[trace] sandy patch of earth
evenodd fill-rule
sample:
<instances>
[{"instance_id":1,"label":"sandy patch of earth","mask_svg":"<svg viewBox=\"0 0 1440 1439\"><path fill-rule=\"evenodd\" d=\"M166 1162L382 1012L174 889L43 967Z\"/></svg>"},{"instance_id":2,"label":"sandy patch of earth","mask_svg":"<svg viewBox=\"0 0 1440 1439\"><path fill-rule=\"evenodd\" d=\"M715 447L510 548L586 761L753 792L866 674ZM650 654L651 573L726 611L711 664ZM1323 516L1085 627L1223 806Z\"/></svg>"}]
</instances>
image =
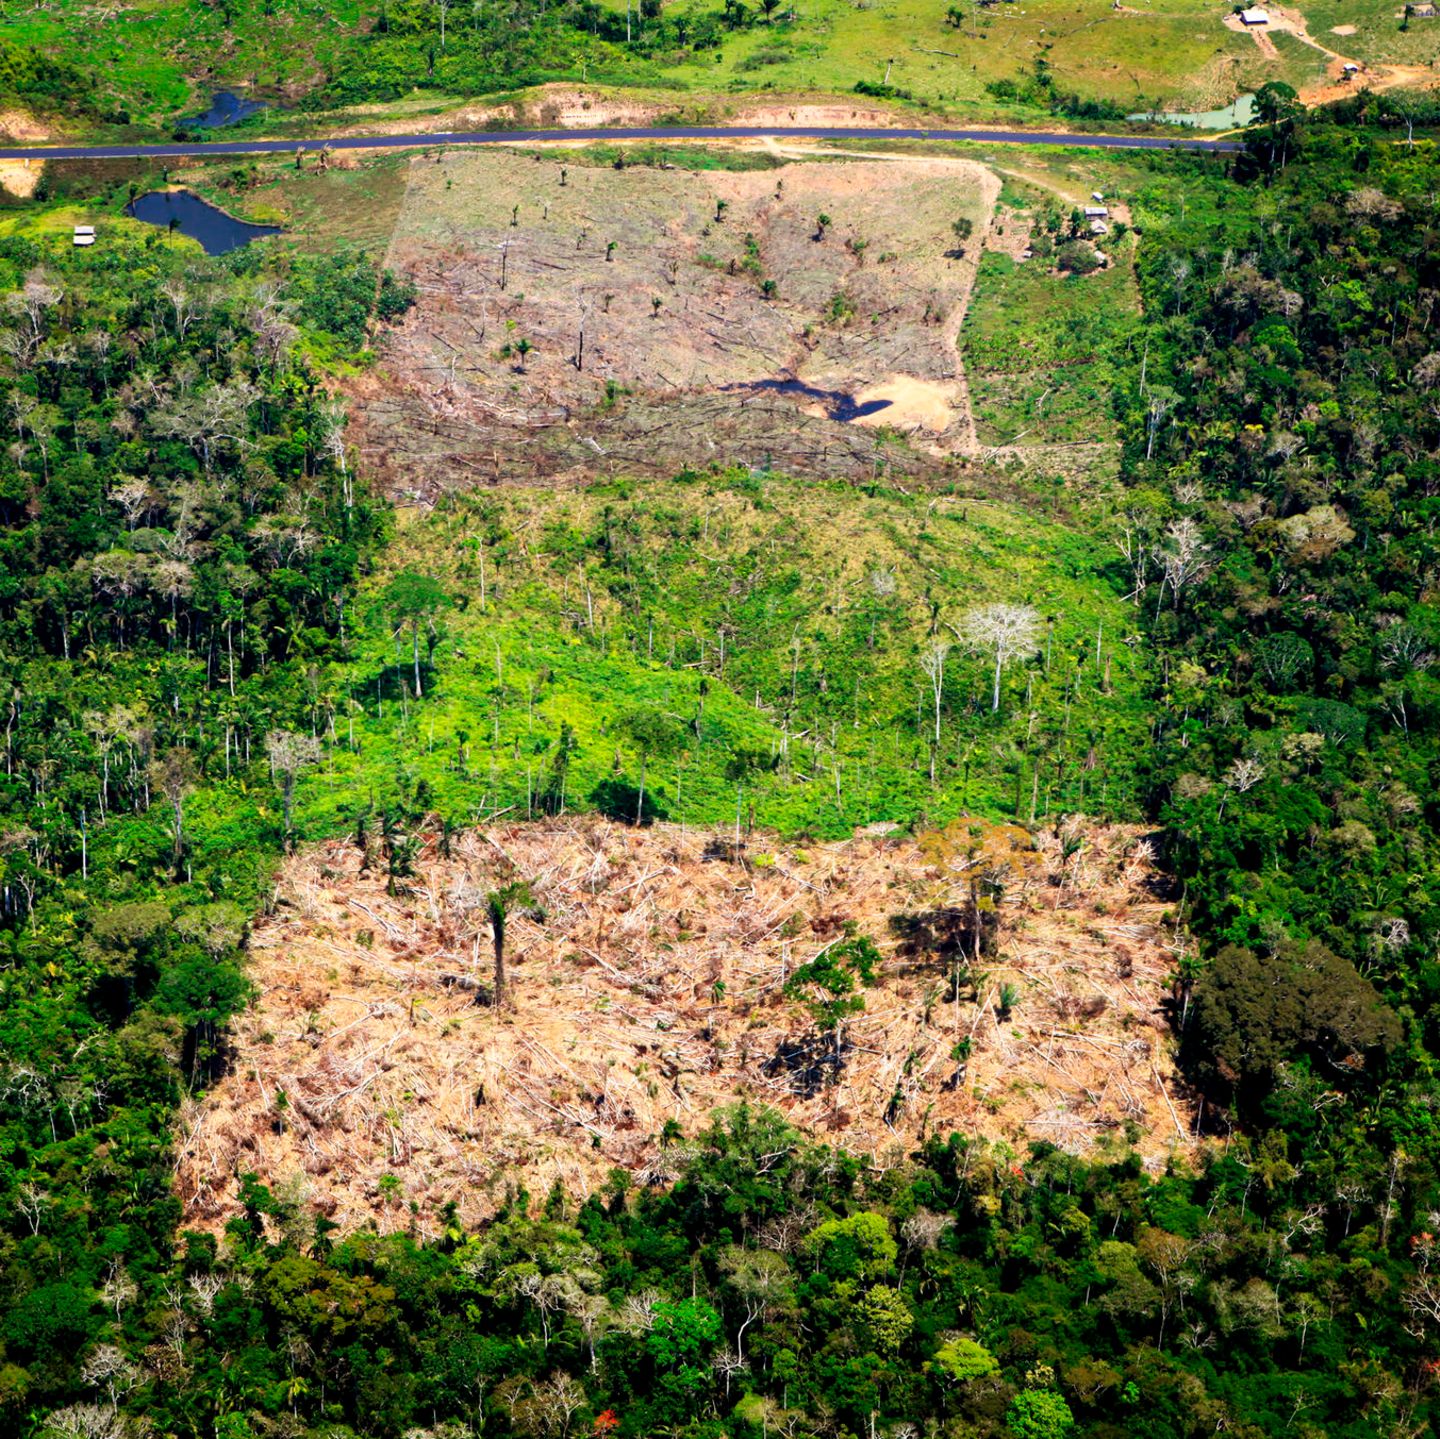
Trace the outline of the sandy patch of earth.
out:
<instances>
[{"instance_id":1,"label":"sandy patch of earth","mask_svg":"<svg viewBox=\"0 0 1440 1439\"><path fill-rule=\"evenodd\" d=\"M1363 78L1355 81L1340 81L1302 90L1299 98L1308 106L1322 105L1346 98L1354 93L1358 83L1374 93L1396 89L1434 89L1440 81L1435 71L1429 66L1406 64L1381 66L1374 69L1363 67Z\"/></svg>"},{"instance_id":2,"label":"sandy patch of earth","mask_svg":"<svg viewBox=\"0 0 1440 1439\"><path fill-rule=\"evenodd\" d=\"M1331 33L1340 36L1346 37L1355 35L1357 32L1357 26L1345 24L1331 28Z\"/></svg>"},{"instance_id":3,"label":"sandy patch of earth","mask_svg":"<svg viewBox=\"0 0 1440 1439\"><path fill-rule=\"evenodd\" d=\"M698 99L686 105L681 97L659 101L579 87L554 85L539 87L513 102L497 105L465 105L442 117L425 115L386 124L389 131L417 133L475 130L502 123L520 128L567 129L596 128L638 128L669 124L770 126L780 130L789 127L853 128L896 128L912 126L917 120L882 108L852 103L843 99L820 102L782 96L763 101ZM356 134L364 132L370 122L358 118L339 133Z\"/></svg>"},{"instance_id":4,"label":"sandy patch of earth","mask_svg":"<svg viewBox=\"0 0 1440 1439\"><path fill-rule=\"evenodd\" d=\"M28 198L34 193L44 172L44 161L10 160L0 162L0 187L13 196L20 198Z\"/></svg>"},{"instance_id":5,"label":"sandy patch of earth","mask_svg":"<svg viewBox=\"0 0 1440 1439\"><path fill-rule=\"evenodd\" d=\"M744 105L735 117L747 125L784 127L900 127L903 118L885 110L843 103L787 103L783 100L778 103ZM664 109L658 105L583 93L545 92L538 107L546 123L566 128L655 124ZM498 111L485 113L485 119L506 112L503 107Z\"/></svg>"},{"instance_id":6,"label":"sandy patch of earth","mask_svg":"<svg viewBox=\"0 0 1440 1439\"><path fill-rule=\"evenodd\" d=\"M855 397L858 405L863 407L875 402L884 402L884 408L857 417L857 423L877 427L882 426L899 429L923 429L942 435L956 420L956 395L953 383L921 379L897 373L878 384L864 389Z\"/></svg>"},{"instance_id":7,"label":"sandy patch of earth","mask_svg":"<svg viewBox=\"0 0 1440 1439\"><path fill-rule=\"evenodd\" d=\"M18 109L0 110L0 134L18 143L27 143L45 140L51 138L51 131L42 123L28 113Z\"/></svg>"},{"instance_id":8,"label":"sandy patch of earth","mask_svg":"<svg viewBox=\"0 0 1440 1439\"><path fill-rule=\"evenodd\" d=\"M29 198L34 192L44 172L44 162L16 161L0 161L0 186L11 195L20 198ZM18 144L28 144L47 140L53 137L49 128L22 109L0 110L0 135Z\"/></svg>"}]
</instances>

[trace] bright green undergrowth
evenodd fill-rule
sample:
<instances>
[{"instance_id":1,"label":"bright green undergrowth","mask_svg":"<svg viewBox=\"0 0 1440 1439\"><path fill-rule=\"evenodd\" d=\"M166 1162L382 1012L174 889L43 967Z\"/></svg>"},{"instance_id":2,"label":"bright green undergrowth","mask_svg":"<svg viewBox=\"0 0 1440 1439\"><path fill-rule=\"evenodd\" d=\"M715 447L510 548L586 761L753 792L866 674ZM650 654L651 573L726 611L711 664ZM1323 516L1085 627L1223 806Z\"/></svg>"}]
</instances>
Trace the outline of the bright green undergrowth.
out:
<instances>
[{"instance_id":1,"label":"bright green undergrowth","mask_svg":"<svg viewBox=\"0 0 1440 1439\"><path fill-rule=\"evenodd\" d=\"M632 732L636 713L663 716L670 733L647 759L647 813L698 823L753 822L785 831L837 835L867 823L940 820L968 810L1022 815L1068 808L1134 814L1144 727L1145 654L1127 642L1135 618L1104 577L1110 560L1104 543L1023 506L881 493L732 474L556 495L530 490L450 497L434 515L402 527L366 597L372 614L359 659L333 688L338 743L301 796L302 821L312 833L350 823L359 810L421 804L456 822L503 810L521 816L555 804L561 733L574 736L563 796L568 805L634 813L642 754ZM973 607L996 601L1033 605L1042 618L1037 655L1006 667L1000 714L992 714L990 658L967 649L954 635ZM448 605L436 613L433 665L426 620L421 623L421 701L415 701L411 627L386 601L396 575L421 572L440 580ZM933 692L919 653L935 637L954 646L946 657L937 745Z\"/></svg>"},{"instance_id":2,"label":"bright green undergrowth","mask_svg":"<svg viewBox=\"0 0 1440 1439\"><path fill-rule=\"evenodd\" d=\"M1130 259L1131 242L1106 245L1114 263L1087 275L1067 274L1044 256L1021 262L994 250L984 253L964 333L965 356L981 442L994 444L1101 439L1116 433L1109 399L1122 368L1129 362L1131 341L1138 328L1139 308Z\"/></svg>"}]
</instances>

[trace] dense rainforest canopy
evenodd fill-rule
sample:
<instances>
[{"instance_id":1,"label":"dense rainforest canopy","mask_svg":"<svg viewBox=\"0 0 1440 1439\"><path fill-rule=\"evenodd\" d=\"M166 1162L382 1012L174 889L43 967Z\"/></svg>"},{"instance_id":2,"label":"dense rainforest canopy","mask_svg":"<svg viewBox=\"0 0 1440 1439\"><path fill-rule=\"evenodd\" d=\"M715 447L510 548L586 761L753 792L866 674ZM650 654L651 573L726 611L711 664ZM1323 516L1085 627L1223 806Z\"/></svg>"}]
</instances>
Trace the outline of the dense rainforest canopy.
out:
<instances>
[{"instance_id":1,"label":"dense rainforest canopy","mask_svg":"<svg viewBox=\"0 0 1440 1439\"><path fill-rule=\"evenodd\" d=\"M155 240L69 256L14 237L1 242L0 610L5 762L0 791L0 1414L8 1431L59 1436L504 1435L991 1435L1418 1435L1435 1425L1440 1286L1430 1274L1437 1230L1437 847L1440 447L1436 168L1431 148L1373 132L1358 113L1304 120L1272 93L1266 126L1226 177L1209 161L1176 161L1162 181L1185 200L1140 246L1145 318L1116 406L1124 426L1123 490L1089 518L1117 535L1113 577L1156 653L1148 814L1162 831L1193 942L1179 959L1174 1018L1212 1140L1195 1165L1151 1174L1121 1146L1095 1163L941 1135L889 1170L803 1140L768 1112L739 1108L665 1135L671 1186L620 1174L587 1201L512 1192L483 1230L415 1221L389 1235L344 1234L288 1185L245 1179L245 1210L221 1236L183 1232L170 1180L173 1111L226 1063L225 1022L247 999L242 944L279 849L297 837L295 793L343 733L347 660L364 626L394 628L401 661L382 678L396 725L428 702L426 639L442 599L413 577L370 612L355 600L390 535L391 517L357 472L317 366L405 309L406 286L357 255L321 261L258 248L205 263ZM393 873L403 880L407 829L430 807L412 775L382 822Z\"/></svg>"}]
</instances>

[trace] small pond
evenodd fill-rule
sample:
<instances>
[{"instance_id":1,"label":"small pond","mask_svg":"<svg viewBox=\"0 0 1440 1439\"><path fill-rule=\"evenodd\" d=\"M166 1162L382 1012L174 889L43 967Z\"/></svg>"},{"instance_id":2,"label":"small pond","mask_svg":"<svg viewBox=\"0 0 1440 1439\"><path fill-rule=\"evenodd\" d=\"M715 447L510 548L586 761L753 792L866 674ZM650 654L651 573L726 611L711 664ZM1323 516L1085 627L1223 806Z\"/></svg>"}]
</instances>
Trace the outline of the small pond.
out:
<instances>
[{"instance_id":1,"label":"small pond","mask_svg":"<svg viewBox=\"0 0 1440 1439\"><path fill-rule=\"evenodd\" d=\"M892 402L887 399L876 399L861 404L850 394L840 391L831 391L809 385L798 379L791 377L728 384L722 387L727 392L766 392L798 396L819 402L831 420L850 422L886 409Z\"/></svg>"},{"instance_id":2,"label":"small pond","mask_svg":"<svg viewBox=\"0 0 1440 1439\"><path fill-rule=\"evenodd\" d=\"M1200 112L1138 112L1126 117L1135 120L1153 120L1177 124L1187 124L1200 129L1227 130L1245 127L1254 122L1254 95L1244 94L1227 106L1217 109Z\"/></svg>"},{"instance_id":3,"label":"small pond","mask_svg":"<svg viewBox=\"0 0 1440 1439\"><path fill-rule=\"evenodd\" d=\"M253 224L236 219L188 190L150 192L137 198L125 210L131 217L168 230L172 227L185 235L198 241L209 255L217 255L240 247L255 239L282 233L279 227Z\"/></svg>"},{"instance_id":4,"label":"small pond","mask_svg":"<svg viewBox=\"0 0 1440 1439\"><path fill-rule=\"evenodd\" d=\"M234 124L270 107L266 103L243 99L231 92L221 91L213 96L208 110L200 115L181 119L178 123L181 128L217 128Z\"/></svg>"}]
</instances>

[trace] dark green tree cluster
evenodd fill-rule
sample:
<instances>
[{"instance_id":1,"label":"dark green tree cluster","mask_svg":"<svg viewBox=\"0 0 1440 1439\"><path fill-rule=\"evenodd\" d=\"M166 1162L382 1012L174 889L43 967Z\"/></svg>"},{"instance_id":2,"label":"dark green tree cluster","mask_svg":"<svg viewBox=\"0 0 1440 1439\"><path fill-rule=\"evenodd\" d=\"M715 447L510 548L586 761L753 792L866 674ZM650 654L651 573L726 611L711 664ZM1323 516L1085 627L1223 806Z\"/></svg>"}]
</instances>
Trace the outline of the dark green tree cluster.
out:
<instances>
[{"instance_id":1,"label":"dark green tree cluster","mask_svg":"<svg viewBox=\"0 0 1440 1439\"><path fill-rule=\"evenodd\" d=\"M1155 722L1158 794L1189 922L1211 959L1183 964L1177 1009L1186 1055L1218 1129L1235 1118L1264 1129L1294 1164L1314 1202L1331 1203L1342 1172L1378 1173L1397 1163L1431 1185L1440 1151L1433 1114L1440 915L1440 818L1433 799L1440 770L1440 613L1435 606L1440 463L1437 211L1433 155L1364 126L1365 104L1307 117L1282 85L1260 96L1261 124L1235 167L1243 203L1196 206L1141 249L1149 323L1141 383L1126 396L1128 493L1119 525L1129 584L1166 658L1167 680Z\"/></svg>"},{"instance_id":2,"label":"dark green tree cluster","mask_svg":"<svg viewBox=\"0 0 1440 1439\"><path fill-rule=\"evenodd\" d=\"M395 98L426 87L448 94L480 94L552 80L577 78L610 83L662 82L659 64L716 49L727 34L779 21L780 0L729 0L713 6L662 6L659 0L640 0L619 9L589 0L524 0L515 6L455 5L449 0L398 0L384 7L378 21L354 52L350 63L330 80L318 97L325 105L365 98Z\"/></svg>"},{"instance_id":3,"label":"dark green tree cluster","mask_svg":"<svg viewBox=\"0 0 1440 1439\"><path fill-rule=\"evenodd\" d=\"M160 1287L138 1299L134 1280L147 1278L129 1252L111 1277L101 1320L96 1294L63 1281L32 1291L9 1312L4 1333L12 1354L27 1360L98 1334L75 1382L92 1412L141 1415L166 1434L346 1434L710 1436L936 1434L1058 1439L1067 1434L1370 1436L1404 1425L1416 1433L1436 1416L1412 1313L1426 1298L1383 1253L1383 1237L1417 1220L1380 1171L1320 1218L1294 1200L1294 1171L1272 1145L1216 1151L1201 1172L1150 1176L1132 1159L1087 1166L1043 1145L1025 1161L981 1142L933 1141L903 1166L886 1168L804 1143L773 1113L737 1107L669 1148L673 1184L637 1188L623 1171L577 1207L557 1186L541 1205L516 1192L485 1227L471 1232L452 1215L443 1237L425 1242L405 1225L401 1190L392 1232L339 1235L292 1192L242 1178L243 1209L221 1238L189 1232ZM79 1399L50 1420L51 1434L78 1422Z\"/></svg>"},{"instance_id":4,"label":"dark green tree cluster","mask_svg":"<svg viewBox=\"0 0 1440 1439\"><path fill-rule=\"evenodd\" d=\"M4 720L0 815L0 1398L7 1429L72 1393L124 1394L134 1356L104 1340L129 1311L144 1312L172 1271L177 1204L171 1186L170 1117L184 1094L206 1083L226 1060L225 1024L247 996L240 951L281 834L266 794L276 734L310 733L325 713L316 664L343 651L348 599L388 520L351 471L340 437L340 416L302 355L322 324L358 324L353 309L322 304L333 268L250 254L219 262L189 258L156 235L146 243L111 236L89 253L8 237L0 253L0 665ZM366 265L365 285L372 313L381 278Z\"/></svg>"},{"instance_id":5,"label":"dark green tree cluster","mask_svg":"<svg viewBox=\"0 0 1440 1439\"><path fill-rule=\"evenodd\" d=\"M0 40L0 102L23 105L46 113L63 111L92 116L95 87L94 75L64 59L43 55L35 49L6 40Z\"/></svg>"}]
</instances>

